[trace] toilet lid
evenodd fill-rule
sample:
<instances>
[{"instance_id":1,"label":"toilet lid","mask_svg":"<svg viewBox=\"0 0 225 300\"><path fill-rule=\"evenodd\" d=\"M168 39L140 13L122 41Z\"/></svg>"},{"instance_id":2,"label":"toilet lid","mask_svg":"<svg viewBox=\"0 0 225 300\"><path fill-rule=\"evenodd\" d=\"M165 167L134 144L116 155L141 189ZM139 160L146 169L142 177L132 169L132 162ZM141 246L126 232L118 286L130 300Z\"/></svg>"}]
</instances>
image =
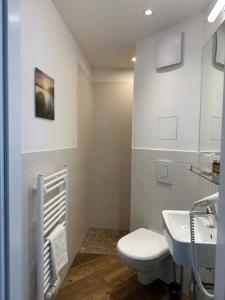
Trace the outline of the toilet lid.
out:
<instances>
[{"instance_id":1,"label":"toilet lid","mask_svg":"<svg viewBox=\"0 0 225 300\"><path fill-rule=\"evenodd\" d=\"M120 254L128 258L135 260L152 260L158 258L163 255L167 253L169 249L165 238L163 235L159 234L147 229L141 228L129 234L121 239L118 243L117 248Z\"/></svg>"}]
</instances>

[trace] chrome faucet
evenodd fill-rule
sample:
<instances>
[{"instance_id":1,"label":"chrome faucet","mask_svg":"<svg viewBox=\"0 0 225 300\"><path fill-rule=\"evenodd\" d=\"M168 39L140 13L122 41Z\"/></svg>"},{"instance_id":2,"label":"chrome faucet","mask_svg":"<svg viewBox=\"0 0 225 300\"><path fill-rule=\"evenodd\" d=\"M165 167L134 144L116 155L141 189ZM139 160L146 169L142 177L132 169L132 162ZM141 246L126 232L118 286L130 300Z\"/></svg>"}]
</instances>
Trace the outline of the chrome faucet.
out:
<instances>
[{"instance_id":1,"label":"chrome faucet","mask_svg":"<svg viewBox=\"0 0 225 300\"><path fill-rule=\"evenodd\" d=\"M218 216L216 206L216 202L218 201L219 197L219 193L217 193L210 196L196 202L194 204L192 211L193 212L197 215L200 216L208 217L209 223L210 223L209 227L212 228L217 228L218 218ZM197 209L203 209L201 210L195 210Z\"/></svg>"},{"instance_id":2,"label":"chrome faucet","mask_svg":"<svg viewBox=\"0 0 225 300\"><path fill-rule=\"evenodd\" d=\"M207 211L207 215L210 223L209 227L212 228L217 228L218 217L216 207L215 208L215 203L210 202L212 203L208 204L206 209Z\"/></svg>"}]
</instances>

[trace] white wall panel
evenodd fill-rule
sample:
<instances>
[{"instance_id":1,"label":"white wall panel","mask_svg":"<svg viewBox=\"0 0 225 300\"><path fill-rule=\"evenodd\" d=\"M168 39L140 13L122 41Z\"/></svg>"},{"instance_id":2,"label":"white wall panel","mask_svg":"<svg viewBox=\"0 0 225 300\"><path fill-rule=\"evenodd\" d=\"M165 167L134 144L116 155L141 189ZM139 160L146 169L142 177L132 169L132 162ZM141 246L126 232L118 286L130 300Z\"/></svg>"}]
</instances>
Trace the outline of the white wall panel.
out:
<instances>
[{"instance_id":1,"label":"white wall panel","mask_svg":"<svg viewBox=\"0 0 225 300\"><path fill-rule=\"evenodd\" d=\"M65 148L77 147L77 69L78 63L85 69L87 73L91 73L89 67L72 36L57 11L51 0L22 0L22 10L21 17L22 23L21 27L22 51L22 148L22 152L31 152L47 150L53 150ZM39 118L35 118L34 81L34 70L36 66L55 80L55 121L51 121Z\"/></svg>"}]
</instances>

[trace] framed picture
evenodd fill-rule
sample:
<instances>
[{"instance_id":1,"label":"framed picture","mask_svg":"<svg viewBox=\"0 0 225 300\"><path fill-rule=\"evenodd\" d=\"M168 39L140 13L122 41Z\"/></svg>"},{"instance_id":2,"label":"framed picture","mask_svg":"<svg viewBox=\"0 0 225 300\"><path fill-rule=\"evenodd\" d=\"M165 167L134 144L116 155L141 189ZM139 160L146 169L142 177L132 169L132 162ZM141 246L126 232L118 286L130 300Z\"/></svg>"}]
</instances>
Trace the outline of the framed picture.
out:
<instances>
[{"instance_id":1,"label":"framed picture","mask_svg":"<svg viewBox=\"0 0 225 300\"><path fill-rule=\"evenodd\" d=\"M46 74L37 68L35 68L35 116L41 118L47 119L49 120L53 120L55 119L54 98L54 80Z\"/></svg>"}]
</instances>

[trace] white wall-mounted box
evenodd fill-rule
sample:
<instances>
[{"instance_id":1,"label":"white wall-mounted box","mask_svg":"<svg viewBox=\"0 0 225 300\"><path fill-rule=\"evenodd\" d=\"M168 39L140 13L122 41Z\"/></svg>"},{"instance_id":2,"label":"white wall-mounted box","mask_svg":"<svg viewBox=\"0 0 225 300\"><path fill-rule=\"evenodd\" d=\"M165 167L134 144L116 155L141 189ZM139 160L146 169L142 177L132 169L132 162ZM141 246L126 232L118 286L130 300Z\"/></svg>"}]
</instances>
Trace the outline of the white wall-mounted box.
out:
<instances>
[{"instance_id":1,"label":"white wall-mounted box","mask_svg":"<svg viewBox=\"0 0 225 300\"><path fill-rule=\"evenodd\" d=\"M184 39L184 33L180 32L175 32L163 38L162 38L156 43L155 52L156 69L159 71L164 69L170 67L182 64L183 62L184 53L183 49Z\"/></svg>"},{"instance_id":2,"label":"white wall-mounted box","mask_svg":"<svg viewBox=\"0 0 225 300\"><path fill-rule=\"evenodd\" d=\"M174 168L174 164L172 161L160 160L158 161L157 162L157 182L162 183L168 184L172 185L173 183Z\"/></svg>"}]
</instances>

